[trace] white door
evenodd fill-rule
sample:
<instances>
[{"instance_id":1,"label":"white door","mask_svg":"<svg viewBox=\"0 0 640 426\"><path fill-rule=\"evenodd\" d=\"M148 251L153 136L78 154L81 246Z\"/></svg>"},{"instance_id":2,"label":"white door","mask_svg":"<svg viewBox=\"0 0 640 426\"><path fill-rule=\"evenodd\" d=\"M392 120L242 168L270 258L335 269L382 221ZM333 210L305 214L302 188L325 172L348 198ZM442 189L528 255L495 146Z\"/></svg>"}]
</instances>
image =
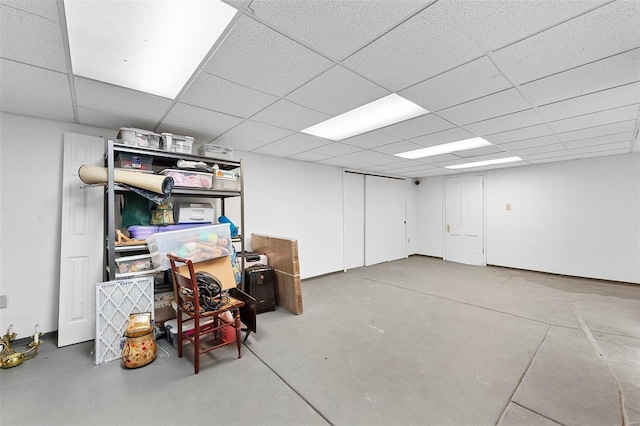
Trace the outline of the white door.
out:
<instances>
[{"instance_id":1,"label":"white door","mask_svg":"<svg viewBox=\"0 0 640 426\"><path fill-rule=\"evenodd\" d=\"M473 176L464 176L445 179L445 260L472 265L485 265L484 244L484 178L481 174Z\"/></svg>"},{"instance_id":2,"label":"white door","mask_svg":"<svg viewBox=\"0 0 640 426\"><path fill-rule=\"evenodd\" d=\"M105 237L104 226L104 187L86 187L79 177L78 170L83 164L104 165L104 140L101 138L70 133L64 133L64 153L63 168L60 279L58 340L58 347L95 339L95 285L103 281Z\"/></svg>"},{"instance_id":3,"label":"white door","mask_svg":"<svg viewBox=\"0 0 640 426\"><path fill-rule=\"evenodd\" d=\"M407 257L406 252L406 180L367 175L365 179L365 265L371 265Z\"/></svg>"}]
</instances>

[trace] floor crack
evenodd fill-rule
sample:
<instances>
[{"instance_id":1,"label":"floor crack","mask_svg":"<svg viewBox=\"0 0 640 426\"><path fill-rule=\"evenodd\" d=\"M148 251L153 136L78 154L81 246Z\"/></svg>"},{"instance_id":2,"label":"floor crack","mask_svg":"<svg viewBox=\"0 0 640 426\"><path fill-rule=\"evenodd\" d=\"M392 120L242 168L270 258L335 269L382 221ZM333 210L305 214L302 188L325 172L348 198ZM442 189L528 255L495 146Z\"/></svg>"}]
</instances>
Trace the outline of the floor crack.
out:
<instances>
[{"instance_id":1,"label":"floor crack","mask_svg":"<svg viewBox=\"0 0 640 426\"><path fill-rule=\"evenodd\" d=\"M595 337L592 333L582 316L576 311L572 305L572 302L567 302L578 322L580 327L585 335L595 353L602 358L607 368L613 377L616 383L619 395L622 419L622 425L625 426L629 425L629 421L625 406L625 396L620 383L615 373L611 367L606 356L600 347Z\"/></svg>"}]
</instances>

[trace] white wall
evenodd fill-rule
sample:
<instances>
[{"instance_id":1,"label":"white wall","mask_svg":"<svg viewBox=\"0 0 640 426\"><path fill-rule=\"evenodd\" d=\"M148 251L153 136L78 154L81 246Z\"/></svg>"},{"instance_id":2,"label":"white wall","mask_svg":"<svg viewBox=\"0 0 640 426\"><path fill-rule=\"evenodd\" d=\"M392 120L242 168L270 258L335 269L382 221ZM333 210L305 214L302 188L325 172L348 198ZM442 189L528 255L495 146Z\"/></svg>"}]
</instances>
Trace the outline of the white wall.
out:
<instances>
[{"instance_id":1,"label":"white wall","mask_svg":"<svg viewBox=\"0 0 640 426\"><path fill-rule=\"evenodd\" d=\"M343 270L343 224L342 169L331 166L295 161L282 158L236 152L233 159L244 159L245 229L244 234L247 238L248 247L251 248L250 234L255 233L297 239L299 251L301 279L337 271ZM236 219L238 214L231 213Z\"/></svg>"},{"instance_id":2,"label":"white wall","mask_svg":"<svg viewBox=\"0 0 640 426\"><path fill-rule=\"evenodd\" d=\"M640 153L580 160L558 164L548 164L490 171L487 175L487 260L489 264L588 277L640 283ZM513 210L505 210L508 202Z\"/></svg>"},{"instance_id":3,"label":"white wall","mask_svg":"<svg viewBox=\"0 0 640 426\"><path fill-rule=\"evenodd\" d=\"M0 118L0 203L1 211L0 220L2 232L0 236L0 294L6 294L9 298L8 308L0 310L0 333L4 334L12 322L19 339L34 333L34 325L39 324L42 332L57 331L59 290L59 277L62 163L63 153L63 133L67 131L109 138L117 136L115 131L52 121L32 119L23 116L1 113Z\"/></svg>"},{"instance_id":4,"label":"white wall","mask_svg":"<svg viewBox=\"0 0 640 426\"><path fill-rule=\"evenodd\" d=\"M1 211L0 230L0 293L10 297L8 309L0 309L0 333L4 334L12 322L20 338L32 334L36 322L44 333L57 330L59 289L59 276L62 160L63 132L72 132L114 139L118 131L31 118L3 113L0 117L0 205ZM302 278L343 270L342 168L333 167L247 153L238 153L234 157L245 161L245 235L250 236L251 232L298 239L301 273ZM230 205L229 215L239 226L239 219Z\"/></svg>"},{"instance_id":5,"label":"white wall","mask_svg":"<svg viewBox=\"0 0 640 426\"><path fill-rule=\"evenodd\" d=\"M486 251L488 264L585 277L640 283L640 153L537 165L490 170L486 172ZM443 226L443 177L423 178L417 196L419 254L443 257L442 232ZM511 204L512 210L506 211L506 204Z\"/></svg>"}]
</instances>

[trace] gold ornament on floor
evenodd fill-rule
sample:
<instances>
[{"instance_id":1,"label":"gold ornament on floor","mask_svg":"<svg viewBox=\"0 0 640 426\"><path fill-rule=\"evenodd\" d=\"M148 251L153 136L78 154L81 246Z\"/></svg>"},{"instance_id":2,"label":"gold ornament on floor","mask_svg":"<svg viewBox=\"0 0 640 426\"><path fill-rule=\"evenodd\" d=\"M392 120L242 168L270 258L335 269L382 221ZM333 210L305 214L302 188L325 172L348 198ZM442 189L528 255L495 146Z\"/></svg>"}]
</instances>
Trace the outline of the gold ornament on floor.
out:
<instances>
[{"instance_id":1,"label":"gold ornament on floor","mask_svg":"<svg viewBox=\"0 0 640 426\"><path fill-rule=\"evenodd\" d=\"M6 369L21 365L24 361L32 358L36 355L38 347L41 343L40 339L42 335L39 331L39 325L36 325L33 340L28 346L31 348L24 352L16 352L10 342L16 338L17 333L13 332L13 324L11 324L8 333L3 336L0 340L0 344L2 348L0 352L0 368Z\"/></svg>"}]
</instances>

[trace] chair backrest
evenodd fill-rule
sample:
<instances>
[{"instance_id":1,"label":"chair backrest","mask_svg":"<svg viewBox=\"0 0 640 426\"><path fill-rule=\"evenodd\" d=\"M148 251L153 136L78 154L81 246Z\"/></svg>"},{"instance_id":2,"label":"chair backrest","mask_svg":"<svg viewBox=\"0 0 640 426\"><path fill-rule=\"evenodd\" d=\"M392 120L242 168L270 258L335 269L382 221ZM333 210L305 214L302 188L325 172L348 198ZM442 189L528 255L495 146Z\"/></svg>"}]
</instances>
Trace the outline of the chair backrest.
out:
<instances>
[{"instance_id":1,"label":"chair backrest","mask_svg":"<svg viewBox=\"0 0 640 426\"><path fill-rule=\"evenodd\" d=\"M168 253L167 256L170 260L174 287L174 297L178 306L178 310L192 316L197 316L204 310L200 307L197 281L192 261L189 259L184 258ZM185 264L189 271L189 277L182 275L178 270L178 263Z\"/></svg>"}]
</instances>

